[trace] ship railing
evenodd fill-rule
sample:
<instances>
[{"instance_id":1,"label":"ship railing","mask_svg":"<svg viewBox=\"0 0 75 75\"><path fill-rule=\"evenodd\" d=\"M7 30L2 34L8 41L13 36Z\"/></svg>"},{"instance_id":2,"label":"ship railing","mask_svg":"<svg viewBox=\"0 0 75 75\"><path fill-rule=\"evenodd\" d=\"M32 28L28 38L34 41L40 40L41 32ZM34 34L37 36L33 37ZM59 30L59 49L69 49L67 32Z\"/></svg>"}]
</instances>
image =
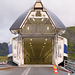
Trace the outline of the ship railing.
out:
<instances>
[{"instance_id":1,"label":"ship railing","mask_svg":"<svg viewBox=\"0 0 75 75\"><path fill-rule=\"evenodd\" d=\"M75 60L74 62L66 60L64 62L64 67L71 72L75 72Z\"/></svg>"}]
</instances>

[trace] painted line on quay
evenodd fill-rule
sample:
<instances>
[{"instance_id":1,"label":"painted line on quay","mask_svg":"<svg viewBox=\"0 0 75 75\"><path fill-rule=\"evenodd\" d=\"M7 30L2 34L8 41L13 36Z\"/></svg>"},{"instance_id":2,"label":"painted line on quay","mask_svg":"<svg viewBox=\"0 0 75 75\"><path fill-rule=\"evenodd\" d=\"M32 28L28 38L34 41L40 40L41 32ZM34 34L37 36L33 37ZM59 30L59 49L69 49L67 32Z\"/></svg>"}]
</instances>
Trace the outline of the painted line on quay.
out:
<instances>
[{"instance_id":1,"label":"painted line on quay","mask_svg":"<svg viewBox=\"0 0 75 75\"><path fill-rule=\"evenodd\" d=\"M31 67L27 67L21 75L28 75L29 71L30 71Z\"/></svg>"}]
</instances>

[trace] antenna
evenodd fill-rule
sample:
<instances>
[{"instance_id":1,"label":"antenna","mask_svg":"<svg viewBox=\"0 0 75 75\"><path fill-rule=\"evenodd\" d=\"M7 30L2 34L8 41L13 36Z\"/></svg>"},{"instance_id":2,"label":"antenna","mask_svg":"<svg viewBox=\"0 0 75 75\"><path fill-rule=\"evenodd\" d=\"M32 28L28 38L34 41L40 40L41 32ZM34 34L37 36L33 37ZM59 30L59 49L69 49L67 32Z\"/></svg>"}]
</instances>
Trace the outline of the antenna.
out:
<instances>
[{"instance_id":1,"label":"antenna","mask_svg":"<svg viewBox=\"0 0 75 75\"><path fill-rule=\"evenodd\" d=\"M41 0L36 0L36 2L41 2Z\"/></svg>"}]
</instances>

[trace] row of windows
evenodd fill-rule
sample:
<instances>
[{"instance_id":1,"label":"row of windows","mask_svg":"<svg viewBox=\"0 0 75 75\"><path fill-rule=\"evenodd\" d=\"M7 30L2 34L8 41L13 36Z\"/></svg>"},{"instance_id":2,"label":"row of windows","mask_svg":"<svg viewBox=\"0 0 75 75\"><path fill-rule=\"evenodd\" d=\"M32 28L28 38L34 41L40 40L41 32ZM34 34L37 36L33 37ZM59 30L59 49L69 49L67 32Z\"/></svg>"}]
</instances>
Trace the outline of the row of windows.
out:
<instances>
[{"instance_id":1,"label":"row of windows","mask_svg":"<svg viewBox=\"0 0 75 75\"><path fill-rule=\"evenodd\" d=\"M28 32L30 29L30 27L27 27ZM47 31L48 30L51 28L47 27Z\"/></svg>"},{"instance_id":2,"label":"row of windows","mask_svg":"<svg viewBox=\"0 0 75 75\"><path fill-rule=\"evenodd\" d=\"M24 25L26 26L22 29L22 33L54 33L54 30L52 26L50 25L36 25L32 24L34 25Z\"/></svg>"}]
</instances>

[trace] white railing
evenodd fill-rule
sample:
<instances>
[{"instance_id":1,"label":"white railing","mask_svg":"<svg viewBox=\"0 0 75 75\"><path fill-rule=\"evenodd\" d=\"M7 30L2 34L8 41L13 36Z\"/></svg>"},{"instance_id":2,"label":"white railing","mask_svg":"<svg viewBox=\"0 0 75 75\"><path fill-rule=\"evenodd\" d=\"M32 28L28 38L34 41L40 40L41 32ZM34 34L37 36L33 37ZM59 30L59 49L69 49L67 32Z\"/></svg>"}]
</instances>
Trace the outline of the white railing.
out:
<instances>
[{"instance_id":1,"label":"white railing","mask_svg":"<svg viewBox=\"0 0 75 75\"><path fill-rule=\"evenodd\" d=\"M64 67L68 70L72 72L75 72L75 62L70 62L72 61L65 60L64 63Z\"/></svg>"}]
</instances>

